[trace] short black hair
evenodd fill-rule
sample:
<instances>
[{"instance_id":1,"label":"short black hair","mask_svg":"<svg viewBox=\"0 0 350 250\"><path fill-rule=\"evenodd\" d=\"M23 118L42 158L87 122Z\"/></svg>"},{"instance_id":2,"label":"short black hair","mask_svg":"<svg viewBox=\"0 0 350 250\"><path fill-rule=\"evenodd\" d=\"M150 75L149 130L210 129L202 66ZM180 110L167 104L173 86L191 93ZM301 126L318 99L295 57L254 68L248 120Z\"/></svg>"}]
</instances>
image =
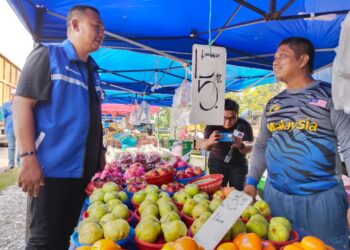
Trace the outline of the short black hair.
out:
<instances>
[{"instance_id":1,"label":"short black hair","mask_svg":"<svg viewBox=\"0 0 350 250\"><path fill-rule=\"evenodd\" d=\"M85 13L86 10L89 9L93 11L99 15L100 15L100 12L94 7L87 5L74 5L69 11L67 17L67 28L71 20L74 15L75 12L84 13Z\"/></svg>"},{"instance_id":2,"label":"short black hair","mask_svg":"<svg viewBox=\"0 0 350 250\"><path fill-rule=\"evenodd\" d=\"M307 66L311 74L313 72L315 48L311 41L305 38L301 37L290 37L281 41L278 46L279 47L282 45L288 45L295 53L298 59L301 55L306 54L309 56L309 60Z\"/></svg>"},{"instance_id":3,"label":"short black hair","mask_svg":"<svg viewBox=\"0 0 350 250\"><path fill-rule=\"evenodd\" d=\"M237 114L239 111L239 105L238 103L231 99L225 99L225 110L231 111L235 111Z\"/></svg>"}]
</instances>

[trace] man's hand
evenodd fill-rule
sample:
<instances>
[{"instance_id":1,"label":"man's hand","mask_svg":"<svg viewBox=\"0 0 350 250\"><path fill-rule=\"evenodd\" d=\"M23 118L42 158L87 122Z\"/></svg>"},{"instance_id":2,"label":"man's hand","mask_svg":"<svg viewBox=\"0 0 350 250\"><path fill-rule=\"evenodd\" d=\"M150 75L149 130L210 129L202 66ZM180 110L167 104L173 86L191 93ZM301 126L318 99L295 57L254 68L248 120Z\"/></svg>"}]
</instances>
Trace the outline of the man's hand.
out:
<instances>
[{"instance_id":1,"label":"man's hand","mask_svg":"<svg viewBox=\"0 0 350 250\"><path fill-rule=\"evenodd\" d=\"M44 186L44 178L41 171L39 164L35 155L33 156L24 157L23 160L21 170L19 174L18 181L18 186L21 187L24 192L28 192L29 197L35 196L33 197L38 197L41 185L42 186Z\"/></svg>"},{"instance_id":2,"label":"man's hand","mask_svg":"<svg viewBox=\"0 0 350 250\"><path fill-rule=\"evenodd\" d=\"M234 140L232 144L232 147L237 149L241 149L242 145L242 140L241 138L236 136L235 138L234 136Z\"/></svg>"},{"instance_id":3,"label":"man's hand","mask_svg":"<svg viewBox=\"0 0 350 250\"><path fill-rule=\"evenodd\" d=\"M211 145L217 144L218 142L219 139L220 141L220 135L219 131L213 131L209 138L208 139L208 143Z\"/></svg>"},{"instance_id":4,"label":"man's hand","mask_svg":"<svg viewBox=\"0 0 350 250\"><path fill-rule=\"evenodd\" d=\"M244 189L243 191L247 194L251 196L253 199L254 202L257 194L257 190L255 186L247 184Z\"/></svg>"}]
</instances>

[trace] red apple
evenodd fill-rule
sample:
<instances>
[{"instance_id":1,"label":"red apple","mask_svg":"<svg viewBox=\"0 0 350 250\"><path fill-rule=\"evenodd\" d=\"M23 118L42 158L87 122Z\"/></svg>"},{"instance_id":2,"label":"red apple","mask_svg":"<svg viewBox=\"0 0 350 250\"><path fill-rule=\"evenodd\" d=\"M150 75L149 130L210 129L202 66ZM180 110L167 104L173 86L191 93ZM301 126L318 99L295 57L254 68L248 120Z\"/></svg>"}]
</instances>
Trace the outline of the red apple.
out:
<instances>
[{"instance_id":1,"label":"red apple","mask_svg":"<svg viewBox=\"0 0 350 250\"><path fill-rule=\"evenodd\" d=\"M193 169L191 168L187 168L186 170L185 168L185 173L186 175L190 174L194 175Z\"/></svg>"},{"instance_id":2,"label":"red apple","mask_svg":"<svg viewBox=\"0 0 350 250\"><path fill-rule=\"evenodd\" d=\"M202 174L202 169L199 167L194 167L193 169L193 173L197 176Z\"/></svg>"},{"instance_id":3,"label":"red apple","mask_svg":"<svg viewBox=\"0 0 350 250\"><path fill-rule=\"evenodd\" d=\"M188 165L186 161L181 160L181 161L178 162L177 167L186 167Z\"/></svg>"},{"instance_id":4,"label":"red apple","mask_svg":"<svg viewBox=\"0 0 350 250\"><path fill-rule=\"evenodd\" d=\"M181 170L182 171L178 171L176 175L176 176L178 179L182 179L185 178L185 171Z\"/></svg>"},{"instance_id":5,"label":"red apple","mask_svg":"<svg viewBox=\"0 0 350 250\"><path fill-rule=\"evenodd\" d=\"M190 173L185 174L185 178L191 178L195 176L196 175L192 172L188 172Z\"/></svg>"},{"instance_id":6,"label":"red apple","mask_svg":"<svg viewBox=\"0 0 350 250\"><path fill-rule=\"evenodd\" d=\"M170 186L170 187L167 188L167 192L169 192L173 193L177 190L175 188Z\"/></svg>"}]
</instances>

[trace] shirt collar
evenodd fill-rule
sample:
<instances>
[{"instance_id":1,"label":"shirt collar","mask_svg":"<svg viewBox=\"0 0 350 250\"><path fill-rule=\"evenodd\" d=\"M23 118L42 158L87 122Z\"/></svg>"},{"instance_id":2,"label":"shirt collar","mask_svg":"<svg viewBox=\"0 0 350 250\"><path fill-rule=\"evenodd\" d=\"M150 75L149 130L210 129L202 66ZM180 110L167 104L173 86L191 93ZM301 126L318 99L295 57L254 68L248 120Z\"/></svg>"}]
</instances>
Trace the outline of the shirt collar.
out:
<instances>
[{"instance_id":1,"label":"shirt collar","mask_svg":"<svg viewBox=\"0 0 350 250\"><path fill-rule=\"evenodd\" d=\"M81 61L76 53L76 52L73 45L69 39L67 39L62 42L62 43L64 50L65 53L70 61ZM98 66L97 64L91 56L89 54L88 60L88 64L96 68L98 68Z\"/></svg>"}]
</instances>

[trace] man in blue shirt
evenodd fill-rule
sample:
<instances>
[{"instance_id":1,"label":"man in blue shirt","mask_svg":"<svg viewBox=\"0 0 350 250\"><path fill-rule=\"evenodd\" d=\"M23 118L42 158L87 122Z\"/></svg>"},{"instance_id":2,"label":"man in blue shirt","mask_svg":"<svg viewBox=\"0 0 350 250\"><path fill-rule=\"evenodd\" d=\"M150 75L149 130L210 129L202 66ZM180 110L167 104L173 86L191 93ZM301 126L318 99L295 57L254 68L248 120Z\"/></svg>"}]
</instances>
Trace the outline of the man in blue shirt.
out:
<instances>
[{"instance_id":1,"label":"man in blue shirt","mask_svg":"<svg viewBox=\"0 0 350 250\"><path fill-rule=\"evenodd\" d=\"M12 169L16 166L15 161L16 143L15 134L14 136L13 122L12 103L15 92L15 89L12 89L11 92L10 100L4 103L2 109L3 109L3 113L5 125L5 132L7 140L8 148L8 169Z\"/></svg>"}]
</instances>

